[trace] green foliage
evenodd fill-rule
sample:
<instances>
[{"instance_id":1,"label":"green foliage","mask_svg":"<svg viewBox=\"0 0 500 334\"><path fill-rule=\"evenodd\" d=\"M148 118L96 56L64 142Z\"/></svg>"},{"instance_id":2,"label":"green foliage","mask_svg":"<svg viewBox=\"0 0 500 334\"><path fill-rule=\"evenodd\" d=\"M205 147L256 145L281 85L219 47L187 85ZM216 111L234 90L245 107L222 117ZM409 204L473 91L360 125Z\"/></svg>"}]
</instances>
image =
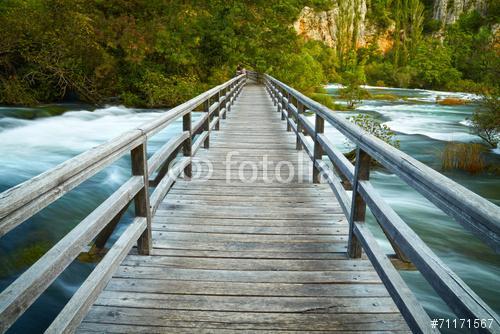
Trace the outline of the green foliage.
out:
<instances>
[{"instance_id":1,"label":"green foliage","mask_svg":"<svg viewBox=\"0 0 500 334\"><path fill-rule=\"evenodd\" d=\"M424 19L424 7L420 0L400 0L398 1L394 1L394 13L395 23L394 38L393 59L395 67L406 66L415 50L421 39Z\"/></svg>"},{"instance_id":2,"label":"green foliage","mask_svg":"<svg viewBox=\"0 0 500 334\"><path fill-rule=\"evenodd\" d=\"M495 149L500 141L500 98L498 91L494 92L484 93L480 101L480 107L476 109L471 118L473 132L481 138L492 147Z\"/></svg>"},{"instance_id":3,"label":"green foliage","mask_svg":"<svg viewBox=\"0 0 500 334\"><path fill-rule=\"evenodd\" d=\"M329 4L327 0L247 1L186 1L158 0L154 1L132 0L5 0L0 3L0 37L0 103L25 104L62 100L73 96L88 102L99 102L109 96L120 96L127 105L158 106L173 106L207 88L231 77L237 64L242 62L247 68L277 73L286 82L311 93L315 86L325 83L325 72L330 79L335 75L334 66L335 58L332 51L314 44L309 51L293 30L290 24L305 5L326 9Z\"/></svg>"},{"instance_id":4,"label":"green foliage","mask_svg":"<svg viewBox=\"0 0 500 334\"><path fill-rule=\"evenodd\" d=\"M457 81L460 79L461 73L452 66L452 58L450 50L434 39L426 39L417 46L411 65L415 70L415 80L413 81L413 85L421 88L426 87L446 88L447 83Z\"/></svg>"},{"instance_id":5,"label":"green foliage","mask_svg":"<svg viewBox=\"0 0 500 334\"><path fill-rule=\"evenodd\" d=\"M500 6L491 0L486 18L474 11L462 15L456 23L446 27L429 16L432 0L372 0L368 2L367 19L383 32L392 31L393 48L384 55L374 42L359 49L361 39L360 22L362 0L339 0L335 34L336 48L330 48L318 41L304 41L296 35L291 25L305 5L319 10L329 10L332 5L330 0L209 1L133 0L5 0L0 2L0 103L29 105L75 98L92 103L99 103L117 95L128 106L173 106L232 76L237 64L242 63L247 68L269 73L295 88L313 97L317 88L327 82L343 82L347 87L345 94L355 104L364 93L357 87L364 82L394 86L477 91L484 86L495 87L500 76L499 40L492 32L492 28L498 21ZM441 31L443 38L422 35Z\"/></svg>"},{"instance_id":6,"label":"green foliage","mask_svg":"<svg viewBox=\"0 0 500 334\"><path fill-rule=\"evenodd\" d=\"M275 76L280 80L290 84L294 88L306 94L311 94L320 86L325 82L325 78L321 64L316 61L308 52L304 50L300 53L293 53L284 55L280 65L271 69L270 73Z\"/></svg>"},{"instance_id":7,"label":"green foliage","mask_svg":"<svg viewBox=\"0 0 500 334\"><path fill-rule=\"evenodd\" d=\"M359 126L364 130L387 143L397 148L400 146L399 140L395 139L395 134L386 124L382 124L371 116L366 114L358 114L360 115L350 117L349 120Z\"/></svg>"},{"instance_id":8,"label":"green foliage","mask_svg":"<svg viewBox=\"0 0 500 334\"><path fill-rule=\"evenodd\" d=\"M330 95L326 94L318 93L314 93L310 95L310 99L311 98L316 101L327 107L331 109L336 109L336 104L335 104L333 99Z\"/></svg>"},{"instance_id":9,"label":"green foliage","mask_svg":"<svg viewBox=\"0 0 500 334\"><path fill-rule=\"evenodd\" d=\"M343 80L344 88L340 89L339 94L341 98L347 100L348 108L352 109L364 99L369 98L370 96L369 92L365 89L359 85L366 83L366 79L364 71L364 67L361 65L359 66L352 66L350 71L344 73Z\"/></svg>"}]
</instances>

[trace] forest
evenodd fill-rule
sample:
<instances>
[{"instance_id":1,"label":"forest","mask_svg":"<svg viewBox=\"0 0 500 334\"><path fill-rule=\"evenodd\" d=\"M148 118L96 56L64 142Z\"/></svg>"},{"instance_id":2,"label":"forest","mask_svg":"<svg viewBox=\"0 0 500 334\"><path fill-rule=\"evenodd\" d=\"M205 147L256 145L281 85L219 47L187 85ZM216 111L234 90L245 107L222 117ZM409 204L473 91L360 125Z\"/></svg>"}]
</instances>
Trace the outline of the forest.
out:
<instances>
[{"instance_id":1,"label":"forest","mask_svg":"<svg viewBox=\"0 0 500 334\"><path fill-rule=\"evenodd\" d=\"M313 97L321 99L321 86L326 83L364 84L477 92L497 90L500 65L498 21L500 4L490 1L486 12L471 11L464 13L452 24L444 24L431 17L432 0L367 0L366 20L379 29L389 31L392 47L383 53L373 43L358 47L353 25L359 17L353 8L359 0L275 0L271 1L215 0L210 1L134 0L5 0L0 3L0 103L15 105L35 105L41 103L74 100L95 104L119 102L128 106L155 107L173 106L232 76L237 65L241 63L247 68L269 73ZM293 28L293 23L306 5L319 12L331 8L334 2L340 11L336 47L332 48L319 41L305 40Z\"/></svg>"}]
</instances>

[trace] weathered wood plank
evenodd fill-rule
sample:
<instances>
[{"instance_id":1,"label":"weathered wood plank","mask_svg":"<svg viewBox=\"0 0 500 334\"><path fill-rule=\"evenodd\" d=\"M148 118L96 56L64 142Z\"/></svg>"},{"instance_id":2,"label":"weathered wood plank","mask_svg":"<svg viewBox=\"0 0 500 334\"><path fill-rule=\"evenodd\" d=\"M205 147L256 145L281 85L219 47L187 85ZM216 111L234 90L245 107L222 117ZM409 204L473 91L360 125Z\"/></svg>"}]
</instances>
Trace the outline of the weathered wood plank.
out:
<instances>
[{"instance_id":1,"label":"weathered wood plank","mask_svg":"<svg viewBox=\"0 0 500 334\"><path fill-rule=\"evenodd\" d=\"M346 243L342 241L338 242L319 242L313 243L291 242L286 243L258 242L216 242L165 240L163 239L159 240L153 240L153 246L157 248L176 249L210 250L237 251L249 251L272 252L345 252L347 248Z\"/></svg>"},{"instance_id":2,"label":"weathered wood plank","mask_svg":"<svg viewBox=\"0 0 500 334\"><path fill-rule=\"evenodd\" d=\"M129 255L122 263L122 265L129 266L152 267L195 269L228 270L249 271L344 271L366 271L374 269L369 260L350 260L346 259L334 260L278 260L270 259L248 260L242 261L238 259L206 259L182 257L153 256L145 258L135 255Z\"/></svg>"},{"instance_id":3,"label":"weathered wood plank","mask_svg":"<svg viewBox=\"0 0 500 334\"><path fill-rule=\"evenodd\" d=\"M308 235L347 235L348 231L347 224L342 225L321 227L313 226L304 226L294 227L290 226L282 227L274 227L248 226L248 224L236 226L212 225L208 225L203 223L199 224L173 224L168 221L165 223L157 223L153 224L153 230L156 231L175 232L173 231L182 232L209 233L227 233L229 234L240 233L256 235Z\"/></svg>"},{"instance_id":4,"label":"weathered wood plank","mask_svg":"<svg viewBox=\"0 0 500 334\"><path fill-rule=\"evenodd\" d=\"M388 297L389 295L383 284L333 284L301 283L297 284L287 283L267 283L245 282L222 282L200 281L165 280L145 279L121 278L113 278L105 288L110 291L137 292L192 295L228 295L239 296L308 297Z\"/></svg>"},{"instance_id":5,"label":"weathered wood plank","mask_svg":"<svg viewBox=\"0 0 500 334\"><path fill-rule=\"evenodd\" d=\"M271 328L262 330L254 329L250 330L244 327L241 329L234 329L220 328L224 325L217 327L204 328L204 323L197 323L197 328L189 327L184 327L176 326L172 327L162 326L149 326L131 325L113 324L101 323L97 324L88 322L82 324L77 333L81 334L86 333L137 333L160 334L168 333L172 332L178 334L190 334L194 333L203 334L214 333L215 330L217 333L226 334L244 333L247 334L267 334L277 332ZM318 334L341 333L346 331L341 330L337 331L333 329L325 331L318 331L310 330L305 332L312 334ZM284 334L292 334L305 333L304 331L286 330L279 330L279 333ZM391 330L390 333L409 333L409 330ZM387 333L387 331L371 331L372 334ZM364 333L364 331L359 331L359 333ZM355 331L349 333L357 333Z\"/></svg>"},{"instance_id":6,"label":"weathered wood plank","mask_svg":"<svg viewBox=\"0 0 500 334\"><path fill-rule=\"evenodd\" d=\"M204 250L182 249L162 249L158 248L153 250L152 255L157 256L201 257L206 258L224 258L247 259L345 259L346 256L344 252L296 252L276 251L272 252L260 251L240 251L228 250L230 251L222 250Z\"/></svg>"},{"instance_id":7,"label":"weathered wood plank","mask_svg":"<svg viewBox=\"0 0 500 334\"><path fill-rule=\"evenodd\" d=\"M216 312L173 310L166 312L161 310L132 308L123 309L118 307L102 306L97 306L89 313L86 322L151 326L171 326L219 329L217 328L284 330L300 330L304 331L317 330L328 330L345 331L358 330L363 331L386 330L399 330L406 327L400 316L393 313L372 314L368 317L360 317L354 314L345 314L334 316L330 314L306 313L266 313Z\"/></svg>"}]
</instances>

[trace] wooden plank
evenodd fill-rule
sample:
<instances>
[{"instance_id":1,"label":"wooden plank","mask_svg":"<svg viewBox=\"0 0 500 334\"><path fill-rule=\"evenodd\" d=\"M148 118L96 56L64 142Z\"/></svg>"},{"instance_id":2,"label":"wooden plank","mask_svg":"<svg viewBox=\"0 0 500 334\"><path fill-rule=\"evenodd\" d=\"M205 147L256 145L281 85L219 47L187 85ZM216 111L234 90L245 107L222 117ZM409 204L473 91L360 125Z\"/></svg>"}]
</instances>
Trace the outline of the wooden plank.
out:
<instances>
[{"instance_id":1,"label":"wooden plank","mask_svg":"<svg viewBox=\"0 0 500 334\"><path fill-rule=\"evenodd\" d=\"M128 292L126 298L119 292L104 290L94 305L130 307L153 308L167 310L171 309L217 311L232 311L236 309L243 312L283 312L322 313L395 313L397 309L390 297L348 297L286 297L216 296L157 294Z\"/></svg>"},{"instance_id":2,"label":"wooden plank","mask_svg":"<svg viewBox=\"0 0 500 334\"><path fill-rule=\"evenodd\" d=\"M151 211L154 215L160 205L162 200L168 192L175 181L181 172L186 169L186 166L190 165L191 162L190 157L185 157L180 159L174 167L169 170L168 175L163 178L157 186L151 195L150 203L151 207Z\"/></svg>"},{"instance_id":3,"label":"wooden plank","mask_svg":"<svg viewBox=\"0 0 500 334\"><path fill-rule=\"evenodd\" d=\"M272 283L238 282L189 281L174 280L136 279L128 278L113 278L105 288L109 291L137 292L154 293L175 294L192 295L226 295L241 296L304 297L389 297L388 293L383 284L328 284L306 283L295 284L289 283Z\"/></svg>"},{"instance_id":4,"label":"wooden plank","mask_svg":"<svg viewBox=\"0 0 500 334\"><path fill-rule=\"evenodd\" d=\"M181 323L189 327L218 328L260 329L275 330L300 330L304 331L317 330L332 330L343 331L358 330L362 331L383 330L396 330L406 327L400 315L392 313L380 313L370 314L370 317L360 317L355 314L341 314L333 316L328 314L314 313L271 313L215 312L175 310L165 312L161 310L130 308L123 309L109 306L95 306L86 319L86 322L159 326L166 325L182 327ZM203 322L195 324L191 322Z\"/></svg>"},{"instance_id":5,"label":"wooden plank","mask_svg":"<svg viewBox=\"0 0 500 334\"><path fill-rule=\"evenodd\" d=\"M278 260L270 259L247 260L243 261L239 259L206 259L183 257L175 257L157 256L145 257L138 255L129 255L121 264L126 266L149 267L173 268L196 269L226 270L249 271L365 271L374 270L369 260L351 260L347 259L331 260L288 260L282 259Z\"/></svg>"},{"instance_id":6,"label":"wooden plank","mask_svg":"<svg viewBox=\"0 0 500 334\"><path fill-rule=\"evenodd\" d=\"M171 156L173 152L177 150L180 145L189 137L189 132L184 131L180 134L172 138L164 145L159 149L149 158L148 163L148 174L150 175L154 173L167 159L167 158Z\"/></svg>"},{"instance_id":7,"label":"wooden plank","mask_svg":"<svg viewBox=\"0 0 500 334\"><path fill-rule=\"evenodd\" d=\"M221 250L204 250L182 249L162 249L158 248L153 250L152 255L157 256L199 257L208 258L223 258L246 259L345 259L345 255L344 251L340 252L333 252L329 251L319 252L296 252L278 251L270 252L255 250L257 251L250 251L246 250L242 251L237 251L233 250L227 251L223 249Z\"/></svg>"},{"instance_id":8,"label":"wooden plank","mask_svg":"<svg viewBox=\"0 0 500 334\"><path fill-rule=\"evenodd\" d=\"M321 144L318 140L318 136L324 132L324 119L317 114L315 116L315 122L314 145L314 156L313 161L315 162L323 159L323 150ZM313 176L313 183L321 183L321 170L316 167L316 163L314 163Z\"/></svg>"},{"instance_id":9,"label":"wooden plank","mask_svg":"<svg viewBox=\"0 0 500 334\"><path fill-rule=\"evenodd\" d=\"M147 224L146 228L137 241L138 253L146 255L151 252L152 244L151 226L152 216L152 212L150 207L149 194L149 177L148 173L146 141L144 143L131 151L131 163L132 175L137 176L142 176L144 181L142 189L134 196L135 217L145 217Z\"/></svg>"},{"instance_id":10,"label":"wooden plank","mask_svg":"<svg viewBox=\"0 0 500 334\"><path fill-rule=\"evenodd\" d=\"M352 188L353 188L352 193L351 209L349 217L349 232L348 253L350 257L357 258L361 257L362 251L362 247L354 233L354 222L361 222L365 220L366 204L363 198L358 191L358 182L368 180L370 171L371 157L358 147L356 151L356 158L355 171Z\"/></svg>"},{"instance_id":11,"label":"wooden plank","mask_svg":"<svg viewBox=\"0 0 500 334\"><path fill-rule=\"evenodd\" d=\"M191 113L188 113L183 116L183 131L185 131L189 133L189 138L186 139L183 144L183 153L184 157L189 157L190 159L193 155L192 150L192 138L193 134L192 129L192 120ZM191 178L192 174L192 165L190 164L186 164L184 168L184 174L187 178Z\"/></svg>"},{"instance_id":12,"label":"wooden plank","mask_svg":"<svg viewBox=\"0 0 500 334\"><path fill-rule=\"evenodd\" d=\"M99 263L58 315L45 332L47 334L73 333L84 317L89 309L108 282L116 269L120 264L137 240L147 227L147 220L143 217L138 217L128 226L105 256Z\"/></svg>"},{"instance_id":13,"label":"wooden plank","mask_svg":"<svg viewBox=\"0 0 500 334\"><path fill-rule=\"evenodd\" d=\"M231 251L248 251L271 252L304 252L308 253L313 252L345 252L347 248L346 242L329 242L325 243L321 242L312 243L294 242L283 243L261 242L215 242L193 241L153 240L154 248L176 249L209 250L222 251L220 250Z\"/></svg>"},{"instance_id":14,"label":"wooden plank","mask_svg":"<svg viewBox=\"0 0 500 334\"><path fill-rule=\"evenodd\" d=\"M348 226L346 218L342 213L337 215L332 215L329 217L325 217L305 220L302 218L259 219L235 218L222 217L214 218L201 217L199 218L163 216L155 216L152 221L157 224L197 224L215 226L250 226L259 227L263 226L270 227L323 227L334 228L338 226L343 227Z\"/></svg>"},{"instance_id":15,"label":"wooden plank","mask_svg":"<svg viewBox=\"0 0 500 334\"><path fill-rule=\"evenodd\" d=\"M203 236L203 240L207 242L237 242L286 243L290 242L299 243L331 242L336 242L347 241L347 235L292 235L288 234L282 235L266 235L264 234L256 235L240 233L205 233ZM153 233L154 238L172 241L191 241L200 237L200 234L195 232L188 232L170 231L168 232L155 230Z\"/></svg>"},{"instance_id":16,"label":"wooden plank","mask_svg":"<svg viewBox=\"0 0 500 334\"><path fill-rule=\"evenodd\" d=\"M201 117L199 117L193 125L192 128L192 133L198 133L198 132L206 123L209 117L208 113L204 113Z\"/></svg>"},{"instance_id":17,"label":"wooden plank","mask_svg":"<svg viewBox=\"0 0 500 334\"><path fill-rule=\"evenodd\" d=\"M265 235L347 235L348 231L348 227L347 224L329 226L325 227L309 226L303 226L293 227L289 226L283 227L253 226L243 225L235 226L196 224L171 224L167 219L167 223L154 223L152 227L154 231L177 232L210 233L226 233L230 234L239 233L258 235L264 234Z\"/></svg>"},{"instance_id":18,"label":"wooden plank","mask_svg":"<svg viewBox=\"0 0 500 334\"><path fill-rule=\"evenodd\" d=\"M173 327L161 326L149 326L131 325L96 323L87 322L82 324L77 333L81 334L86 333L137 333L160 334L173 332L177 334L190 334L194 333L203 334L214 333L214 331L221 334L243 334L269 334L273 328L261 330L255 329L250 330L245 327L241 329L234 329L220 328L224 325L220 325L217 327L211 327L207 329L204 329L204 323L197 323L196 328L190 327L181 327L177 326ZM307 333L316 334L343 333L343 330L337 331L332 329L325 331L307 331ZM279 330L279 333L284 334L291 334L304 333L304 331L286 330ZM409 333L409 330L391 330L390 333ZM386 333L386 331L380 332L375 331L372 333Z\"/></svg>"},{"instance_id":19,"label":"wooden plank","mask_svg":"<svg viewBox=\"0 0 500 334\"><path fill-rule=\"evenodd\" d=\"M376 240L364 222L355 222L354 231L358 239L367 253L369 258L374 265L378 273L409 326L413 333L439 333L440 331L430 326L431 320L423 308L418 301L382 250L378 245Z\"/></svg>"},{"instance_id":20,"label":"wooden plank","mask_svg":"<svg viewBox=\"0 0 500 334\"><path fill-rule=\"evenodd\" d=\"M192 147L192 154L195 155L199 149L206 141L208 137L209 133L208 131L203 131L196 139L193 144Z\"/></svg>"}]
</instances>

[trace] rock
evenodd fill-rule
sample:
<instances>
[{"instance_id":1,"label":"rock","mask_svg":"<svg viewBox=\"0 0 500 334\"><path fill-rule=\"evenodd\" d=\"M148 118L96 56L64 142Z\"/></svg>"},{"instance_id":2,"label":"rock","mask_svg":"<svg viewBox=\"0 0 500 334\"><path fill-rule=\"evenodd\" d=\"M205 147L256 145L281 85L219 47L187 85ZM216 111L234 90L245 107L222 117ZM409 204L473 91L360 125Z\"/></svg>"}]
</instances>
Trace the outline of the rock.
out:
<instances>
[{"instance_id":1,"label":"rock","mask_svg":"<svg viewBox=\"0 0 500 334\"><path fill-rule=\"evenodd\" d=\"M337 48L339 24L341 19L346 19L346 15L342 12L342 17L340 17L342 11L339 7L339 2L332 3L332 9L328 11L316 11L312 8L308 7L304 7L294 25L295 29L299 35L307 39L321 41L330 47ZM366 0L352 0L347 2L348 11L353 17L350 21L349 33L356 35L354 38L358 47L366 45L365 36L365 19L367 7ZM359 16L354 19L355 14Z\"/></svg>"},{"instance_id":2,"label":"rock","mask_svg":"<svg viewBox=\"0 0 500 334\"><path fill-rule=\"evenodd\" d=\"M393 44L392 34L394 30L393 26L381 32L377 27L366 20L367 4L367 0L346 0L344 10L348 13L343 13L338 1L332 4L332 9L328 11L316 11L312 8L308 7L304 7L294 24L294 28L298 34L308 40L314 40L321 41L330 47L336 49L338 45L338 37L339 27L341 20L348 20L348 32L355 41L355 47L359 48L375 43L384 54L391 49Z\"/></svg>"},{"instance_id":3,"label":"rock","mask_svg":"<svg viewBox=\"0 0 500 334\"><path fill-rule=\"evenodd\" d=\"M446 24L451 24L458 20L461 14L465 12L469 12L473 10L477 10L479 12L485 14L487 7L487 0L435 0L433 10L433 18L442 22Z\"/></svg>"}]
</instances>

